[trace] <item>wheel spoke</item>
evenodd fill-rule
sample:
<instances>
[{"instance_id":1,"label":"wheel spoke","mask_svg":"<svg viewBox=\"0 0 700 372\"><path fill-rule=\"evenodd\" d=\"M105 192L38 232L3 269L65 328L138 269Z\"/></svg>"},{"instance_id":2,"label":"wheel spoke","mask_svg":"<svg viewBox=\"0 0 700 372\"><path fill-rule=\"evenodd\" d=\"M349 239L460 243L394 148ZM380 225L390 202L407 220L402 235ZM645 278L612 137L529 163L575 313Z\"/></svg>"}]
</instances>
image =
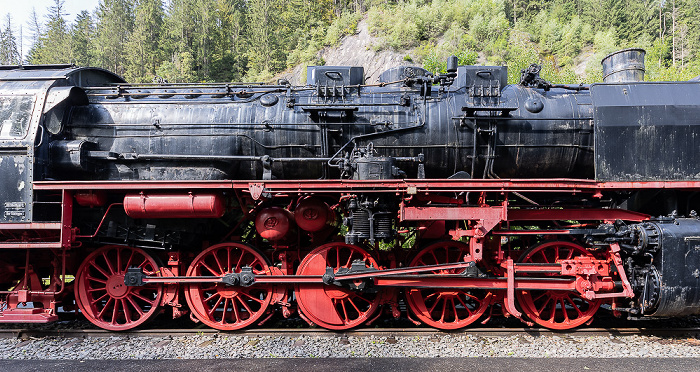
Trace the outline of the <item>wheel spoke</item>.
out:
<instances>
[{"instance_id":1,"label":"wheel spoke","mask_svg":"<svg viewBox=\"0 0 700 372\"><path fill-rule=\"evenodd\" d=\"M254 296L253 296L248 293L243 291L239 291L239 294L247 297L254 301L255 301L261 304L264 303L264 300L262 300Z\"/></svg>"},{"instance_id":2,"label":"wheel spoke","mask_svg":"<svg viewBox=\"0 0 700 372\"><path fill-rule=\"evenodd\" d=\"M121 302L121 306L124 312L125 318L127 323L129 323L133 320L131 320L130 312L126 305L126 300L122 298L120 302Z\"/></svg>"},{"instance_id":3,"label":"wheel spoke","mask_svg":"<svg viewBox=\"0 0 700 372\"><path fill-rule=\"evenodd\" d=\"M108 283L107 282L106 280L96 278L91 276L87 276L87 280L96 282L104 284Z\"/></svg>"},{"instance_id":4,"label":"wheel spoke","mask_svg":"<svg viewBox=\"0 0 700 372\"><path fill-rule=\"evenodd\" d=\"M227 271L222 265L216 253L218 253L218 251L216 252L214 252L213 256L221 274L221 276L222 276L227 273Z\"/></svg>"},{"instance_id":5,"label":"wheel spoke","mask_svg":"<svg viewBox=\"0 0 700 372\"><path fill-rule=\"evenodd\" d=\"M90 265L94 268L98 270L105 278L108 278L112 275L110 275L106 272L93 261L94 262L90 262Z\"/></svg>"},{"instance_id":6,"label":"wheel spoke","mask_svg":"<svg viewBox=\"0 0 700 372\"><path fill-rule=\"evenodd\" d=\"M432 307L428 310L428 314L432 314L433 312L433 311L440 302L442 299L442 297L439 293L437 300L436 298L435 302Z\"/></svg>"},{"instance_id":7,"label":"wheel spoke","mask_svg":"<svg viewBox=\"0 0 700 372\"><path fill-rule=\"evenodd\" d=\"M239 322L243 320L241 317L238 306L234 303L232 307L234 316L235 318L235 322Z\"/></svg>"},{"instance_id":8,"label":"wheel spoke","mask_svg":"<svg viewBox=\"0 0 700 372\"><path fill-rule=\"evenodd\" d=\"M458 301L460 302L463 307L464 305L464 307L470 317L472 315L472 311L462 299L461 297L457 296ZM480 301L476 302L479 303L480 303ZM454 307L454 302L453 305ZM456 313L456 310L455 311Z\"/></svg>"},{"instance_id":9,"label":"wheel spoke","mask_svg":"<svg viewBox=\"0 0 700 372\"><path fill-rule=\"evenodd\" d=\"M152 300L145 297L139 293L137 292L132 292L132 295L148 303L149 303L152 307L155 302L155 300Z\"/></svg>"},{"instance_id":10,"label":"wheel spoke","mask_svg":"<svg viewBox=\"0 0 700 372\"><path fill-rule=\"evenodd\" d=\"M254 313L246 302L239 297L235 297L242 305L249 314L253 314Z\"/></svg>"},{"instance_id":11,"label":"wheel spoke","mask_svg":"<svg viewBox=\"0 0 700 372\"><path fill-rule=\"evenodd\" d=\"M209 315L212 316L217 309L219 305L225 299L222 297L220 295L218 300L213 307L211 307L209 311Z\"/></svg>"},{"instance_id":12,"label":"wheel spoke","mask_svg":"<svg viewBox=\"0 0 700 372\"><path fill-rule=\"evenodd\" d=\"M574 254L574 251L571 249L569 249L568 254L566 259L572 259Z\"/></svg>"},{"instance_id":13,"label":"wheel spoke","mask_svg":"<svg viewBox=\"0 0 700 372\"><path fill-rule=\"evenodd\" d=\"M243 258L244 252L241 252L235 268L233 271L238 272L240 271L242 267L241 265Z\"/></svg>"},{"instance_id":14,"label":"wheel spoke","mask_svg":"<svg viewBox=\"0 0 700 372\"><path fill-rule=\"evenodd\" d=\"M446 313L447 311L447 300L444 298L442 298L442 302L443 304L442 308L442 312L440 320L440 322L444 322Z\"/></svg>"},{"instance_id":15,"label":"wheel spoke","mask_svg":"<svg viewBox=\"0 0 700 372\"><path fill-rule=\"evenodd\" d=\"M136 311L138 312L139 316L140 317L144 316L144 313L138 304L136 304L134 300L129 296L127 298L129 302Z\"/></svg>"},{"instance_id":16,"label":"wheel spoke","mask_svg":"<svg viewBox=\"0 0 700 372\"><path fill-rule=\"evenodd\" d=\"M349 268L351 266L353 257L353 253L351 252L348 257L347 263L342 267Z\"/></svg>"},{"instance_id":17,"label":"wheel spoke","mask_svg":"<svg viewBox=\"0 0 700 372\"><path fill-rule=\"evenodd\" d=\"M228 305L229 299L224 299L222 314L220 322L220 324L224 324L227 312Z\"/></svg>"},{"instance_id":18,"label":"wheel spoke","mask_svg":"<svg viewBox=\"0 0 700 372\"><path fill-rule=\"evenodd\" d=\"M115 300L113 309L112 316L111 324L117 324L117 322L119 310L120 301Z\"/></svg>"},{"instance_id":19,"label":"wheel spoke","mask_svg":"<svg viewBox=\"0 0 700 372\"><path fill-rule=\"evenodd\" d=\"M102 255L105 261L109 271L109 273L114 274L116 274L115 270L113 268L109 258L107 256L107 252L103 250ZM119 252L120 251L117 251L117 257Z\"/></svg>"},{"instance_id":20,"label":"wheel spoke","mask_svg":"<svg viewBox=\"0 0 700 372\"><path fill-rule=\"evenodd\" d=\"M214 293L205 299L202 301L206 303L208 302L217 296L220 296L218 292L216 292Z\"/></svg>"},{"instance_id":21,"label":"wheel spoke","mask_svg":"<svg viewBox=\"0 0 700 372\"><path fill-rule=\"evenodd\" d=\"M440 262L437 258L437 256L436 256L434 251L431 251L431 254L434 260L434 264L438 264Z\"/></svg>"},{"instance_id":22,"label":"wheel spoke","mask_svg":"<svg viewBox=\"0 0 700 372\"><path fill-rule=\"evenodd\" d=\"M215 276L219 276L220 277L224 275L222 274L224 273L218 272L209 266L209 265L202 261L200 264L212 274Z\"/></svg>"},{"instance_id":23,"label":"wheel spoke","mask_svg":"<svg viewBox=\"0 0 700 372\"><path fill-rule=\"evenodd\" d=\"M533 302L537 302L541 299L546 296L550 296L550 293L545 291L546 292L542 292L540 295L533 299Z\"/></svg>"},{"instance_id":24,"label":"wheel spoke","mask_svg":"<svg viewBox=\"0 0 700 372\"><path fill-rule=\"evenodd\" d=\"M462 294L467 298L469 298L479 303L483 300L479 298L478 297L473 295L470 293L462 291L458 292ZM461 299L458 295L457 298L460 298L460 302L461 300Z\"/></svg>"},{"instance_id":25,"label":"wheel spoke","mask_svg":"<svg viewBox=\"0 0 700 372\"><path fill-rule=\"evenodd\" d=\"M134 250L131 250L130 255L125 265L125 269L124 271L129 268L130 265L134 256L135 252Z\"/></svg>"},{"instance_id":26,"label":"wheel spoke","mask_svg":"<svg viewBox=\"0 0 700 372\"><path fill-rule=\"evenodd\" d=\"M122 274L125 272L121 270L121 253L122 253L121 249L118 249L117 251L116 260L117 258L116 267L116 273L121 274Z\"/></svg>"},{"instance_id":27,"label":"wheel spoke","mask_svg":"<svg viewBox=\"0 0 700 372\"><path fill-rule=\"evenodd\" d=\"M233 271L232 264L232 248L229 246L227 246L226 249L227 255L227 259L226 272L229 272L229 270Z\"/></svg>"},{"instance_id":28,"label":"wheel spoke","mask_svg":"<svg viewBox=\"0 0 700 372\"><path fill-rule=\"evenodd\" d=\"M97 314L96 318L100 320L102 320L104 314L109 307L110 304L114 301L115 301L114 299L110 297L105 304L101 311Z\"/></svg>"},{"instance_id":29,"label":"wheel spoke","mask_svg":"<svg viewBox=\"0 0 700 372\"><path fill-rule=\"evenodd\" d=\"M372 304L373 302L361 296L356 293L352 292L348 292L349 298L352 298L357 299L363 301L368 304Z\"/></svg>"},{"instance_id":30,"label":"wheel spoke","mask_svg":"<svg viewBox=\"0 0 700 372\"><path fill-rule=\"evenodd\" d=\"M549 302L551 303L550 312L550 316L549 321L551 321L553 322L555 318L557 310L557 302L555 299L551 298Z\"/></svg>"},{"instance_id":31,"label":"wheel spoke","mask_svg":"<svg viewBox=\"0 0 700 372\"><path fill-rule=\"evenodd\" d=\"M567 294L566 299L570 302L573 309L578 313L578 317L580 317L584 316L584 314L579 307L574 301L569 294L568 296Z\"/></svg>"},{"instance_id":32,"label":"wheel spoke","mask_svg":"<svg viewBox=\"0 0 700 372\"><path fill-rule=\"evenodd\" d=\"M541 297L546 296L546 298L541 307L537 308L537 313L540 314L544 311L547 306L552 299L550 294L548 293L550 292L544 292L543 295L538 297L539 298L543 298Z\"/></svg>"},{"instance_id":33,"label":"wheel spoke","mask_svg":"<svg viewBox=\"0 0 700 372\"><path fill-rule=\"evenodd\" d=\"M357 312L358 314L362 314L364 312L360 310L352 300L351 296L346 299L348 301Z\"/></svg>"},{"instance_id":34,"label":"wheel spoke","mask_svg":"<svg viewBox=\"0 0 700 372\"><path fill-rule=\"evenodd\" d=\"M563 322L568 323L569 321L568 312L563 298L561 299L559 299L561 310L563 313L565 321Z\"/></svg>"},{"instance_id":35,"label":"wheel spoke","mask_svg":"<svg viewBox=\"0 0 700 372\"><path fill-rule=\"evenodd\" d=\"M342 299L340 299L336 301L336 303L340 303L341 309L342 307L343 319L346 323L347 322L351 319L349 319L349 315L348 313L345 305L345 301Z\"/></svg>"},{"instance_id":36,"label":"wheel spoke","mask_svg":"<svg viewBox=\"0 0 700 372\"><path fill-rule=\"evenodd\" d=\"M90 301L93 305L99 302L104 299L104 298L108 296L108 293L106 293L101 296L95 299Z\"/></svg>"},{"instance_id":37,"label":"wheel spoke","mask_svg":"<svg viewBox=\"0 0 700 372\"><path fill-rule=\"evenodd\" d=\"M452 307L452 311L454 312L455 322L459 322L459 319L457 311L454 300L454 298L450 298L450 302Z\"/></svg>"},{"instance_id":38,"label":"wheel spoke","mask_svg":"<svg viewBox=\"0 0 700 372\"><path fill-rule=\"evenodd\" d=\"M154 267L155 267L150 261L148 258L144 257L143 262L142 260L141 264L137 266L142 269L146 275L152 275L154 272Z\"/></svg>"}]
</instances>

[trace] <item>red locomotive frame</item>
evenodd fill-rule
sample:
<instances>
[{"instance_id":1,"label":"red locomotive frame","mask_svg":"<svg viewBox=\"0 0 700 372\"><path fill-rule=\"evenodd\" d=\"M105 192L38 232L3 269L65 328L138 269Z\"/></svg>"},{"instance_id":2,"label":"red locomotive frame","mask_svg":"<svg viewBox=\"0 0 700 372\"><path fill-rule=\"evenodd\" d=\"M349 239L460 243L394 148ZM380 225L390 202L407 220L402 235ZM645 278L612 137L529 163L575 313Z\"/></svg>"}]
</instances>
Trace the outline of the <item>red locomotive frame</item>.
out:
<instances>
[{"instance_id":1,"label":"red locomotive frame","mask_svg":"<svg viewBox=\"0 0 700 372\"><path fill-rule=\"evenodd\" d=\"M58 306L74 290L76 303L91 322L110 330L125 330L140 325L165 306L173 307L173 317L184 315L182 293L188 302L192 317L221 330L234 330L266 321L278 306L286 318L295 311L295 300L304 319L330 329L345 329L375 320L382 306L399 317L398 301L402 289L416 323L422 322L441 329L462 328L499 308L502 314L556 329L566 329L590 322L597 308L606 300L615 310L617 298L634 297L615 242L594 255L578 243L556 238L572 234L570 228L527 230L508 229L509 223L521 221L576 221L588 225L619 220L639 222L650 219L648 215L623 209L550 207L512 208L507 201L511 193L583 195L599 199L609 192L646 189L700 190L700 181L639 182L601 182L571 179L493 180L393 180L371 181L339 180L165 182L161 181L75 182L35 182L34 192L60 194L62 202L61 223L0 224L0 247L26 250L26 267L6 267L10 271L24 271L23 279L10 291L2 292L6 299L0 322L49 322L57 319ZM371 250L341 242L323 241L310 248L278 246L264 254L228 236L204 250L196 257L182 257L179 251L168 252L159 263L141 249L123 246L106 246L90 254L77 273L71 289L66 277L70 272L73 251L100 231L78 231L73 224L74 202L86 206L103 205L105 195L132 193L184 196L196 194L208 195L222 190L233 192L243 205L255 206L263 199L309 195L331 195L339 200L354 194L392 194L400 200L398 221L413 223L424 237L430 237L433 221L461 221L439 238L418 253L405 268L394 251ZM178 218L215 216L221 207L215 199L189 210L164 198L149 206L161 214L175 213ZM37 249L53 251L51 282L43 283L32 267L29 251ZM507 238L528 236L549 237L528 252L508 251ZM467 206L444 194L458 192L480 193L480 204ZM102 278L95 278L94 271L102 272ZM372 291L357 291L371 285Z\"/></svg>"}]
</instances>

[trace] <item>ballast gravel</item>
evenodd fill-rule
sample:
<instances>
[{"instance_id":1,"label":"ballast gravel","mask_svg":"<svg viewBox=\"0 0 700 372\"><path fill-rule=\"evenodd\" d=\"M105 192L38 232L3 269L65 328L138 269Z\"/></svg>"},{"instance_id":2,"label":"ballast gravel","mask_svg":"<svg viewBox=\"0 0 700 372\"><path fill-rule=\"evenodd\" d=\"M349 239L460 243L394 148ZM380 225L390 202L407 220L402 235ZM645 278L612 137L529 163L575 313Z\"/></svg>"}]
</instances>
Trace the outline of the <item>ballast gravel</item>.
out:
<instances>
[{"instance_id":1,"label":"ballast gravel","mask_svg":"<svg viewBox=\"0 0 700 372\"><path fill-rule=\"evenodd\" d=\"M50 337L26 340L14 339L0 339L0 359L70 359L75 360L98 359L203 359L226 358L369 358L392 357L539 357L559 358L584 357L607 358L632 357L700 357L700 338L662 338L654 336L632 335L628 336L522 335L485 337L469 335L409 336L400 335L385 337L371 336L345 337L333 335L329 336L267 336L259 337L216 334L173 337L129 337L121 336L76 338Z\"/></svg>"}]
</instances>

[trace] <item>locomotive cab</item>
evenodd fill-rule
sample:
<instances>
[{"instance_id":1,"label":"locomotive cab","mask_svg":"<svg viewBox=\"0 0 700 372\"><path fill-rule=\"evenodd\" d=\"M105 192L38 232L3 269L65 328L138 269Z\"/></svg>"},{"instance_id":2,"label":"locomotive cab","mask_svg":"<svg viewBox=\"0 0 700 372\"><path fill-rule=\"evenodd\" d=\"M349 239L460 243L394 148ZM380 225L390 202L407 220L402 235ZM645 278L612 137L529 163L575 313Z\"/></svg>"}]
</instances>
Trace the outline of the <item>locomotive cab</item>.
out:
<instances>
[{"instance_id":1,"label":"locomotive cab","mask_svg":"<svg viewBox=\"0 0 700 372\"><path fill-rule=\"evenodd\" d=\"M0 175L0 223L30 223L34 221L35 205L33 186L34 180L42 180L49 177L50 160L49 149L51 140L61 135L65 115L74 105L84 105L89 102L81 86L125 82L120 77L101 69L76 68L71 65L45 65L41 66L0 66Z\"/></svg>"}]
</instances>

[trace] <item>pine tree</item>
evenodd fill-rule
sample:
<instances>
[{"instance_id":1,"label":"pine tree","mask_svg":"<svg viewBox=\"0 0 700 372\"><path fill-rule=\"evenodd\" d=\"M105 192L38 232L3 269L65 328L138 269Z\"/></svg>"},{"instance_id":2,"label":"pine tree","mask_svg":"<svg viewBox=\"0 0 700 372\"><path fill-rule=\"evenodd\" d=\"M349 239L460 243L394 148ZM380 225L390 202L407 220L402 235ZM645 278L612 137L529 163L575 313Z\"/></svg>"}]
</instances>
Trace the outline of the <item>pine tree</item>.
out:
<instances>
[{"instance_id":1,"label":"pine tree","mask_svg":"<svg viewBox=\"0 0 700 372\"><path fill-rule=\"evenodd\" d=\"M36 63L39 57L40 51L42 48L41 40L42 32L42 26L35 8L33 8L30 14L30 18L28 22L29 30L31 34L31 45L30 49L27 54L27 59L29 63Z\"/></svg>"},{"instance_id":2,"label":"pine tree","mask_svg":"<svg viewBox=\"0 0 700 372\"><path fill-rule=\"evenodd\" d=\"M162 51L161 42L163 30L163 20L164 14L163 5L161 0L139 0L135 8L135 25L133 30L126 45L127 70L125 74L128 81L135 82L146 82L153 79L162 59Z\"/></svg>"},{"instance_id":3,"label":"pine tree","mask_svg":"<svg viewBox=\"0 0 700 372\"><path fill-rule=\"evenodd\" d=\"M70 45L71 47L71 62L79 66L90 66L94 64L94 54L92 49L91 51L91 40L94 36L95 31L91 16L85 9L78 14L74 23L71 27L70 37L71 41Z\"/></svg>"},{"instance_id":4,"label":"pine tree","mask_svg":"<svg viewBox=\"0 0 700 372\"><path fill-rule=\"evenodd\" d=\"M46 28L39 38L38 47L35 53L31 53L32 58L30 63L37 64L45 64L66 63L70 62L70 53L65 52L70 50L69 43L70 39L68 33L67 24L64 18L65 14L63 11L64 0L54 0L54 5L48 8L47 23Z\"/></svg>"},{"instance_id":5,"label":"pine tree","mask_svg":"<svg viewBox=\"0 0 700 372\"><path fill-rule=\"evenodd\" d=\"M194 59L195 30L196 8L196 0L171 0L167 11L167 15L165 19L164 48L168 60L164 61L158 69L158 74L164 77L169 81L174 82L192 82L195 78L195 73L196 69Z\"/></svg>"},{"instance_id":6,"label":"pine tree","mask_svg":"<svg viewBox=\"0 0 700 372\"><path fill-rule=\"evenodd\" d=\"M125 54L126 44L134 24L132 3L128 0L101 0L97 12L97 33L93 47L96 47L97 61L100 67L107 68L119 74L124 74L126 62Z\"/></svg>"},{"instance_id":7,"label":"pine tree","mask_svg":"<svg viewBox=\"0 0 700 372\"><path fill-rule=\"evenodd\" d=\"M241 81L245 72L247 61L244 51L245 49L245 0L216 0L214 16L217 27L213 29L214 35L211 50L211 71L209 78L215 81Z\"/></svg>"},{"instance_id":8,"label":"pine tree","mask_svg":"<svg viewBox=\"0 0 700 372\"><path fill-rule=\"evenodd\" d=\"M18 51L17 41L14 35L11 16L8 12L5 19L5 22L0 33L0 64L5 65L14 65L20 63L20 55Z\"/></svg>"},{"instance_id":9,"label":"pine tree","mask_svg":"<svg viewBox=\"0 0 700 372\"><path fill-rule=\"evenodd\" d=\"M280 20L278 16L283 1L279 0L259 0L248 3L249 9L247 20L249 25L249 42L248 46L249 74L256 80L266 80L272 77L272 71L278 71L284 68L284 55L281 55L279 45L280 40L278 32L280 28Z\"/></svg>"}]
</instances>

